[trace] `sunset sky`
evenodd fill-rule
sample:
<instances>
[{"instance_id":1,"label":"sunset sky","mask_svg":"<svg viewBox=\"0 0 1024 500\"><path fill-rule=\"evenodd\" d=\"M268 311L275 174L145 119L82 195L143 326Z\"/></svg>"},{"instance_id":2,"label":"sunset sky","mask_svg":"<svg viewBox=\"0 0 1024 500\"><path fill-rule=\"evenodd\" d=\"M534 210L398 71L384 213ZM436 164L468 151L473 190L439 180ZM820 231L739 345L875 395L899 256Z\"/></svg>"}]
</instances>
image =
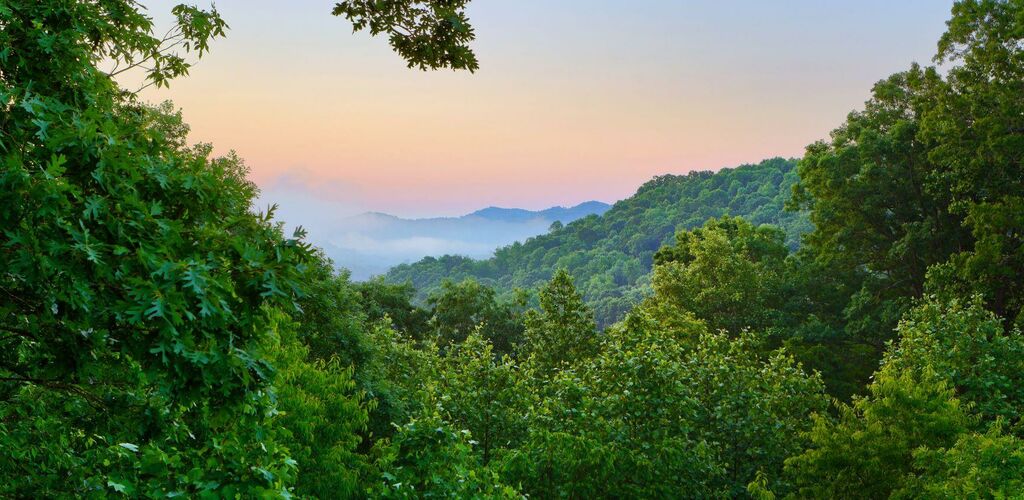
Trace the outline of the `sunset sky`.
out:
<instances>
[{"instance_id":1,"label":"sunset sky","mask_svg":"<svg viewBox=\"0 0 1024 500\"><path fill-rule=\"evenodd\" d=\"M776 156L799 156L807 144L824 137L867 98L872 83L915 62L929 63L952 2L941 0L743 0L723 1L613 0L475 0L468 13L478 35L474 47L482 65L477 74L410 70L383 40L353 33L345 20L330 15L333 2L222 0L216 5L232 28L186 78L172 83L171 89L147 89L143 96L155 102L170 98L183 109L195 141L213 142L219 152L234 149L245 158L267 201L281 202L285 217L311 221L371 210L416 217L459 214L490 205L542 208L594 199L611 202L628 196L653 175L719 168ZM144 1L160 25L174 1Z\"/></svg>"}]
</instances>

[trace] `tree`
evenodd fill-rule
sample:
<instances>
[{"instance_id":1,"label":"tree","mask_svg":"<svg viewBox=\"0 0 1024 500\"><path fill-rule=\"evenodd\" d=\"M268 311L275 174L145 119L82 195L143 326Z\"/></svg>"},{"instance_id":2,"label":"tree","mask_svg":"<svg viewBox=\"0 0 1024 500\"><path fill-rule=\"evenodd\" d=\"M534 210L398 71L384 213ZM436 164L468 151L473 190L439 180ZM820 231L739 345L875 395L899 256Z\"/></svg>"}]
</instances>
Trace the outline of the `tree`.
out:
<instances>
[{"instance_id":1,"label":"tree","mask_svg":"<svg viewBox=\"0 0 1024 500\"><path fill-rule=\"evenodd\" d=\"M354 288L359 294L362 307L369 321L380 321L386 318L390 323L392 328L411 338L421 338L429 329L428 324L430 313L424 309L413 304L413 298L416 292L413 286L409 283L399 284L389 284L378 278L363 282L353 284Z\"/></svg>"},{"instance_id":2,"label":"tree","mask_svg":"<svg viewBox=\"0 0 1024 500\"><path fill-rule=\"evenodd\" d=\"M810 428L810 415L824 410L828 404L820 377L815 374L808 375L791 356L783 351L765 353L762 341L752 334L745 334L734 340L720 334L705 334L685 357L686 369L685 373L693 398L700 402L696 416L689 424L694 428L697 438L708 443L724 470L720 488L731 496L741 495L759 472L768 473L773 491L785 492L791 486L780 479L784 460L807 445L801 434Z\"/></svg>"},{"instance_id":3,"label":"tree","mask_svg":"<svg viewBox=\"0 0 1024 500\"><path fill-rule=\"evenodd\" d=\"M879 363L881 354L873 343L849 334L845 329L847 322L844 312L857 281L850 278L855 272L845 272L825 265L814 257L813 253L801 248L786 259L781 286L775 293L780 301L779 323L766 332L772 337L773 343L777 340L810 372L820 373L830 395L844 402L849 402L853 396L864 391Z\"/></svg>"},{"instance_id":4,"label":"tree","mask_svg":"<svg viewBox=\"0 0 1024 500\"><path fill-rule=\"evenodd\" d=\"M455 430L435 413L425 413L400 427L391 439L380 444L376 449L378 456L376 464L381 471L383 483L368 492L370 496L387 498L521 498L516 489L502 483L497 473L486 467L480 466L473 454L471 434L467 431Z\"/></svg>"},{"instance_id":5,"label":"tree","mask_svg":"<svg viewBox=\"0 0 1024 500\"><path fill-rule=\"evenodd\" d=\"M708 220L701 228L677 233L675 245L662 247L654 256L655 265L652 282L656 301L668 306L691 312L697 317L705 321L712 330L724 330L736 336L745 328L763 330L780 323L781 285L788 250L784 243L784 232L769 226L756 227L744 219L729 217Z\"/></svg>"},{"instance_id":6,"label":"tree","mask_svg":"<svg viewBox=\"0 0 1024 500\"><path fill-rule=\"evenodd\" d=\"M0 42L3 64L0 74L0 227L0 297L2 413L9 424L0 434L3 449L14 464L28 460L39 467L5 466L4 477L17 477L21 494L37 491L62 496L97 492L154 495L173 493L257 496L286 491L294 475L286 449L271 438L273 371L263 352L276 336L273 316L292 309L298 294L298 270L310 253L299 232L286 239L268 214L257 216L249 212L256 191L237 156L211 158L209 145L186 146L187 128L169 107L154 109L138 104L132 93L123 91L99 65L103 60L121 68L144 65L149 83L163 85L188 71L184 49L201 55L226 26L215 11L182 6L173 9L177 24L166 39L156 38L150 21L132 1L113 0L101 2L9 1L0 6ZM53 427L32 430L29 421Z\"/></svg>"},{"instance_id":7,"label":"tree","mask_svg":"<svg viewBox=\"0 0 1024 500\"><path fill-rule=\"evenodd\" d=\"M417 67L422 70L443 68L464 69L471 71L478 69L478 60L468 45L474 38L474 33L463 11L469 0L407 0L391 1L363 0L346 0L336 4L333 10L334 16L343 16L352 23L354 31L369 29L371 35L386 34L394 50L407 61L408 67Z\"/></svg>"},{"instance_id":8,"label":"tree","mask_svg":"<svg viewBox=\"0 0 1024 500\"><path fill-rule=\"evenodd\" d=\"M292 315L301 325L298 338L306 345L310 358L325 361L337 359L341 366L356 368L356 378L363 382L361 368L370 362L367 333L369 317L364 311L365 301L356 288L349 282L347 273L337 274L331 261L318 250L303 271L301 279L302 296L298 302L301 310Z\"/></svg>"},{"instance_id":9,"label":"tree","mask_svg":"<svg viewBox=\"0 0 1024 500\"><path fill-rule=\"evenodd\" d=\"M954 389L959 399L971 405L971 410L988 423L1002 418L1011 423L1017 421L1024 406L1024 337L1019 330L1004 332L1000 318L984 309L981 296L968 299L953 299L947 302L929 300L908 313L899 326L899 342L891 345L883 362L892 369L913 372L919 376L928 371Z\"/></svg>"},{"instance_id":10,"label":"tree","mask_svg":"<svg viewBox=\"0 0 1024 500\"><path fill-rule=\"evenodd\" d=\"M837 420L819 414L809 435L813 445L787 462L787 474L799 485L802 496L827 497L917 497L924 491L990 495L1007 487L997 478L1013 478L1020 469L1021 446L1017 436L1006 434L1005 423L1018 419L1022 408L1019 391L1021 334L1004 334L998 319L983 310L977 298L973 302L925 303L911 311L899 326L899 343L892 344L865 397L855 398L852 405L839 404ZM967 471L956 468L956 464L982 460ZM1006 450L1005 460L992 459L993 450Z\"/></svg>"},{"instance_id":11,"label":"tree","mask_svg":"<svg viewBox=\"0 0 1024 500\"><path fill-rule=\"evenodd\" d=\"M939 187L953 196L950 210L961 217L975 244L964 247L946 264L934 271L931 289L937 292L947 289L961 296L980 294L985 298L986 307L1004 319L1007 329L1024 326L1024 251L1024 173L1020 156L1024 141L1024 101L1020 98L1024 84L1024 49L1021 44L1024 24L1024 4L1015 0L963 0L955 3L947 31L940 40L937 62L952 62L946 85L923 120L921 135L936 145L929 155L931 160L945 166Z\"/></svg>"},{"instance_id":12,"label":"tree","mask_svg":"<svg viewBox=\"0 0 1024 500\"><path fill-rule=\"evenodd\" d=\"M784 242L784 232L769 225L756 226L743 219L729 216L708 220L701 228L677 232L675 244L662 247L655 255L652 285L655 294L639 306L665 325L697 318L716 331L721 330L735 337L745 330L755 331L766 340L765 348L772 349L783 345L811 373L820 372L830 394L845 401L862 389L878 362L878 352L843 333L842 310L848 298L842 277L831 274L805 252L790 253Z\"/></svg>"},{"instance_id":13,"label":"tree","mask_svg":"<svg viewBox=\"0 0 1024 500\"><path fill-rule=\"evenodd\" d=\"M134 91L121 88L114 78L131 69L143 71L145 85L163 86L189 72L189 56L202 56L227 27L216 11L183 5L172 8L176 23L163 37L153 34L153 24L134 0L8 1L0 4L0 246L0 448L4 456L0 471L5 479L1 496L104 496L119 493L135 496L286 496L295 478L295 462L280 441L271 351L281 345L279 326L298 309L303 283L329 283L304 276L304 266L315 261L299 230L287 239L269 212L258 215L250 212L257 191L238 156L211 157L212 146L186 144L188 128L169 104L156 109L139 103ZM462 45L473 37L458 4L437 4L424 16L415 2L391 3L384 12L347 1L336 9L358 23L397 19L411 36L391 39L400 54L423 67L476 67L475 58ZM307 340L357 340L348 327L311 311L302 319L318 328ZM329 363L308 370L300 363L277 382L316 381L318 370L341 370ZM326 286L320 299L304 299L307 304L345 307L344 287ZM291 386L281 391L286 405L303 396ZM337 436L345 450L356 436ZM358 428L340 420L334 430Z\"/></svg>"},{"instance_id":14,"label":"tree","mask_svg":"<svg viewBox=\"0 0 1024 500\"><path fill-rule=\"evenodd\" d=\"M714 496L716 483L724 473L710 449L690 432L699 404L693 397L681 359L684 355L682 344L641 327L610 334L605 348L586 357L559 359L558 370L538 374L546 382L535 389L537 400L529 417L529 433L521 447L506 454L500 467L506 480L523 485L525 494L543 498L651 498L672 496L684 492L692 496ZM690 326L703 331L704 325L694 322Z\"/></svg>"},{"instance_id":15,"label":"tree","mask_svg":"<svg viewBox=\"0 0 1024 500\"><path fill-rule=\"evenodd\" d=\"M444 418L457 427L470 430L483 465L489 464L496 450L503 448L515 448L525 435L527 421L525 416L530 406L530 392L518 367L507 355L498 358L493 354L491 344L477 332L471 333L464 343L453 345L442 361L436 391L437 406L443 409Z\"/></svg>"},{"instance_id":16,"label":"tree","mask_svg":"<svg viewBox=\"0 0 1024 500\"><path fill-rule=\"evenodd\" d=\"M786 484L780 481L783 460L803 447L802 433L810 428L809 414L823 410L827 404L819 378L806 375L792 359L781 352L765 356L759 342L749 333L732 340L723 333L710 333L700 321L663 323L639 310L608 331L599 354L564 367L549 381L531 418L529 434L523 447L508 453L502 467L506 480L522 483L528 494L543 497L657 498L684 494L699 497L742 495L759 470L770 472L774 487L784 491Z\"/></svg>"},{"instance_id":17,"label":"tree","mask_svg":"<svg viewBox=\"0 0 1024 500\"><path fill-rule=\"evenodd\" d=\"M971 245L971 236L962 226L962 218L950 211L950 191L935 183L942 175L943 167L928 156L935 143L920 133L922 116L927 114L944 83L933 68L922 69L915 65L908 71L894 75L877 83L863 111L853 112L841 127L833 131L831 141L812 144L799 164L800 181L794 186L793 206L809 210L814 230L805 237L805 244L823 266L851 276L854 292L846 307L847 331L871 343L880 351L900 317L910 307L911 299L923 293L926 271L930 265L944 262L953 254Z\"/></svg>"},{"instance_id":18,"label":"tree","mask_svg":"<svg viewBox=\"0 0 1024 500\"><path fill-rule=\"evenodd\" d=\"M365 392L361 391L353 377L353 368L342 364L337 356L326 360L311 356L307 347L298 340L296 332L302 326L284 317L279 327L280 343L271 351L270 358L278 372L275 382L279 416L276 422L280 428L280 440L287 443L292 458L297 464L298 472L295 482L295 492L300 495L319 498L360 496L367 485L375 482L376 474L367 457L358 452L369 422L369 411L376 405L365 400Z\"/></svg>"},{"instance_id":19,"label":"tree","mask_svg":"<svg viewBox=\"0 0 1024 500\"><path fill-rule=\"evenodd\" d=\"M1024 302L1024 285L1019 278L1024 270L1024 178L1019 153L1024 142L1024 103L1020 98L1024 80L1024 52L1021 33L1023 4L1014 0L963 0L955 2L948 30L940 40L936 61L953 63L944 79L934 68L913 67L878 83L864 111L851 114L844 126L833 132L831 141L810 145L799 167L800 181L794 189L796 205L810 210L815 229L807 238L807 245L816 250L819 259L833 267L858 272L859 291L852 296L847 311L849 332L877 336L873 341L880 347L899 318L925 290L955 296L983 295L987 307L1006 320L1007 329L1018 322Z\"/></svg>"},{"instance_id":20,"label":"tree","mask_svg":"<svg viewBox=\"0 0 1024 500\"><path fill-rule=\"evenodd\" d=\"M973 433L961 436L953 446L947 449L930 449L917 451L914 456L915 466L920 472L918 476L909 480L907 486L893 496L900 498L961 498L974 497L1011 498L1024 490L1024 443L1017 435L1007 435L1001 425L994 425L984 434Z\"/></svg>"},{"instance_id":21,"label":"tree","mask_svg":"<svg viewBox=\"0 0 1024 500\"><path fill-rule=\"evenodd\" d=\"M967 410L945 383L929 374L920 378L908 372L883 369L877 373L866 397L855 398L852 406L841 404L838 420L834 422L824 415L816 415L813 430L808 434L813 444L806 451L786 461L787 474L797 485L800 496L819 498L885 498L908 486L908 479L913 478L915 450L948 448L956 442L957 436L968 431L974 423Z\"/></svg>"},{"instance_id":22,"label":"tree","mask_svg":"<svg viewBox=\"0 0 1024 500\"><path fill-rule=\"evenodd\" d=\"M392 329L382 322L370 325L367 333L371 341L370 361L363 369L369 383L363 387L367 394L367 398L373 400L368 431L368 443L393 435L397 426L421 414L428 399L430 384L437 379L440 362L437 346L431 342L417 342Z\"/></svg>"},{"instance_id":23,"label":"tree","mask_svg":"<svg viewBox=\"0 0 1024 500\"><path fill-rule=\"evenodd\" d=\"M441 290L434 294L427 300L432 309L430 323L437 341L442 348L450 344L464 341L470 333L479 328L487 339L493 344L498 354L512 353L521 340L523 328L521 320L513 304L498 301L492 288L485 286L474 280L468 279L458 283L443 281Z\"/></svg>"},{"instance_id":24,"label":"tree","mask_svg":"<svg viewBox=\"0 0 1024 500\"><path fill-rule=\"evenodd\" d=\"M525 320L526 325L523 351L528 358L531 365L541 377L545 377L566 365L594 355L597 351L598 341L593 315L574 286L572 277L563 269L556 272L549 283L539 291L540 311L532 310L527 313Z\"/></svg>"}]
</instances>

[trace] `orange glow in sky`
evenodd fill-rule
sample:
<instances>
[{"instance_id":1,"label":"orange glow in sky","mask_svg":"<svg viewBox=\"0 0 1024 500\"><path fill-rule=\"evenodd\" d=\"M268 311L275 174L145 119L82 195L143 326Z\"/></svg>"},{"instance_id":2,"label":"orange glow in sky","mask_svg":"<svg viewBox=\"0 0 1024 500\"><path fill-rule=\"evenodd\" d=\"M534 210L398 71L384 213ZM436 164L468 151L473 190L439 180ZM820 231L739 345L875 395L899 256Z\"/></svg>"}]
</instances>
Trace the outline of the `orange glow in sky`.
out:
<instances>
[{"instance_id":1,"label":"orange glow in sky","mask_svg":"<svg viewBox=\"0 0 1024 500\"><path fill-rule=\"evenodd\" d=\"M610 202L628 196L653 175L732 166L774 156L799 156L807 144L824 137L867 98L872 83L915 62L929 63L952 2L934 0L764 1L475 0L468 11L479 38L474 46L482 65L477 74L410 70L382 39L352 33L345 20L330 16L332 2L221 1L216 5L232 28L186 78L172 83L170 89L147 89L143 96L152 101L171 99L184 111L195 141L213 142L219 151L237 149L268 198L320 200L337 213L375 210L410 216L458 214L489 205L537 208L596 199ZM145 1L158 23L174 1Z\"/></svg>"}]
</instances>

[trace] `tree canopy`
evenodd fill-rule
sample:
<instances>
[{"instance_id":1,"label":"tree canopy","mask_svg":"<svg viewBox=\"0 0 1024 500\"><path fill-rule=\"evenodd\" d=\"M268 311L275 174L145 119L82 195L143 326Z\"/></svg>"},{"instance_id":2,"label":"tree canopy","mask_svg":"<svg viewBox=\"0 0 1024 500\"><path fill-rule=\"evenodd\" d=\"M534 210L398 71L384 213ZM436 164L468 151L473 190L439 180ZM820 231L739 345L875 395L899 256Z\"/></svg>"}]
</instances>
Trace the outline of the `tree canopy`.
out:
<instances>
[{"instance_id":1,"label":"tree canopy","mask_svg":"<svg viewBox=\"0 0 1024 500\"><path fill-rule=\"evenodd\" d=\"M140 6L131 0L8 0L0 3L0 497L399 498L646 498L650 497L861 498L1011 498L1024 490L1024 324L1024 174L1021 167L1024 79L1024 1L958 0L935 59L953 63L945 73L918 65L879 81L866 104L797 161L777 158L732 169L655 178L606 213L572 222L479 262L450 256L398 267L384 280L356 283L302 238L253 207L257 192L237 154L214 156L212 145L188 143L188 127L172 104L150 105L115 80L119 71L142 69L146 85L170 85L227 30L217 10L178 5L172 30L160 37ZM384 34L412 68L476 69L464 1L340 1L333 12L372 34Z\"/></svg>"}]
</instances>

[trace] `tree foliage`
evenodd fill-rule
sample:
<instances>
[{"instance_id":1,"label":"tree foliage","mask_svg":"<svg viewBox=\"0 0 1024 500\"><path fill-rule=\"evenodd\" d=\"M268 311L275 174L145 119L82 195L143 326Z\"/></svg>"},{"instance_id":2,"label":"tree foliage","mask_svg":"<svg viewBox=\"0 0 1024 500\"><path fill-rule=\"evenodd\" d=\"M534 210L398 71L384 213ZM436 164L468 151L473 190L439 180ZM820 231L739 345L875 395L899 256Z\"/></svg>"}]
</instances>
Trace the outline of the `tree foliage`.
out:
<instances>
[{"instance_id":1,"label":"tree foliage","mask_svg":"<svg viewBox=\"0 0 1024 500\"><path fill-rule=\"evenodd\" d=\"M889 333L910 304L909 298L922 295L928 266L944 261L970 244L971 238L958 217L950 212L950 191L934 184L944 166L929 159L930 142L921 137L921 118L931 104L936 88L943 85L935 70L916 67L877 83L864 111L851 113L845 124L833 132L831 142L820 142L810 146L799 167L800 181L795 186L794 202L809 211L815 228L804 240L815 259L852 277L856 291L847 306L848 328L851 332L879 345L890 337Z\"/></svg>"},{"instance_id":2,"label":"tree foliage","mask_svg":"<svg viewBox=\"0 0 1024 500\"><path fill-rule=\"evenodd\" d=\"M877 335L881 342L910 304L908 297L920 297L929 281L933 291L952 288L960 296L981 293L993 311L1015 323L1022 305L1017 277L1022 268L1021 167L1022 66L1020 3L1015 1L967 0L955 3L949 29L940 41L936 60L956 63L944 78L933 68L914 67L878 83L864 111L852 113L845 124L833 133L832 141L812 144L799 167L800 181L795 187L795 204L810 210L815 229L806 240L819 259L835 267L855 271L860 288L848 308L850 331L864 336Z\"/></svg>"},{"instance_id":3,"label":"tree foliage","mask_svg":"<svg viewBox=\"0 0 1024 500\"><path fill-rule=\"evenodd\" d=\"M523 326L516 304L498 300L494 290L470 278L459 283L448 281L443 282L440 290L430 296L427 301L432 311L430 322L434 338L442 347L454 342L463 342L474 330L480 330L492 344L498 353L510 355L521 341L523 334Z\"/></svg>"},{"instance_id":4,"label":"tree foliage","mask_svg":"<svg viewBox=\"0 0 1024 500\"><path fill-rule=\"evenodd\" d=\"M368 403L353 378L352 365L342 365L338 357L310 360L309 348L297 340L295 331L301 325L293 323L282 325L280 344L273 349L270 359L279 373L275 382L279 416L277 423L281 428L280 440L286 443L298 469L295 492L303 496L326 498L334 496L356 497L360 495L372 471L365 457L358 453L369 422Z\"/></svg>"},{"instance_id":5,"label":"tree foliage","mask_svg":"<svg viewBox=\"0 0 1024 500\"><path fill-rule=\"evenodd\" d=\"M335 4L333 11L334 16L342 16L352 23L354 31L368 29L371 35L383 34L387 36L391 47L406 60L409 68L417 67L422 70L446 68L475 71L479 66L476 56L467 45L474 39L474 32L464 12L465 7L469 0L346 0Z\"/></svg>"},{"instance_id":6,"label":"tree foliage","mask_svg":"<svg viewBox=\"0 0 1024 500\"><path fill-rule=\"evenodd\" d=\"M610 331L597 356L559 372L542 393L544 398L532 418L526 445L508 455L504 469L509 477L521 481L528 493L536 496L663 497L685 492L691 496L728 496L741 494L759 469L772 470L778 478L784 458L801 448L801 440L793 438L809 427L808 414L826 407L820 380L806 375L789 357L781 353L765 354L751 334L732 341L723 334L710 334L702 323L692 320L683 330L662 328L656 318L638 313Z\"/></svg>"},{"instance_id":7,"label":"tree foliage","mask_svg":"<svg viewBox=\"0 0 1024 500\"><path fill-rule=\"evenodd\" d=\"M977 302L965 307L959 303L944 304L927 302L914 310L899 326L899 347L890 351L870 386L867 396L856 398L852 405L841 405L837 419L819 415L810 434L813 445L787 462L787 470L799 485L801 495L819 497L916 497L923 491L989 496L1006 489L1019 469L1022 450L1018 436L1006 433L1006 424L1018 419L1021 406L1013 380L1020 376L1020 356L1013 352L1020 347L1019 333L1004 337L998 320L981 309ZM966 470L954 469L972 453L982 462ZM986 458L993 448L1007 453L1005 462Z\"/></svg>"},{"instance_id":8,"label":"tree foliage","mask_svg":"<svg viewBox=\"0 0 1024 500\"><path fill-rule=\"evenodd\" d=\"M1024 280L1024 177L1021 173L1024 5L1020 0L957 0L936 60L955 62L945 73L915 65L878 83L863 110L852 113L828 140L810 145L799 165L780 158L721 172L658 177L602 216L587 217L501 250L484 262L446 256L395 269L387 280L354 284L296 232L288 238L271 213L253 213L256 190L237 155L213 156L209 144L188 145L187 128L172 105L148 106L113 79L124 70L142 69L145 85L169 85L227 29L216 10L174 7L175 26L160 38L138 4L127 0L10 0L0 3L0 497L169 497L632 498L699 497L944 498L1015 497L1024 487L1024 338L1021 333ZM386 35L411 67L476 69L463 1L341 1L334 10L359 29Z\"/></svg>"},{"instance_id":9,"label":"tree foliage","mask_svg":"<svg viewBox=\"0 0 1024 500\"><path fill-rule=\"evenodd\" d=\"M688 311L705 321L712 330L724 330L735 335L746 329L764 330L778 323L783 298L780 293L785 261L788 254L782 231L772 226L755 227L744 219L725 217L720 219L712 219L699 229L678 232L675 245L662 247L654 256L655 264L653 279L654 296L668 305Z\"/></svg>"},{"instance_id":10,"label":"tree foliage","mask_svg":"<svg viewBox=\"0 0 1024 500\"><path fill-rule=\"evenodd\" d=\"M0 8L3 70L0 74L0 166L0 270L2 350L0 380L3 384L5 475L23 478L7 487L83 495L101 491L142 495L183 494L263 495L285 490L295 473L285 448L272 439L273 371L264 354L276 337L277 312L294 309L300 270L311 250L297 238L285 238L268 213L259 216L248 211L256 191L237 156L213 158L208 145L186 146L187 128L170 108L145 107L119 88L110 75L96 68L101 59L124 65L146 64L148 81L161 86L189 70L185 59L152 33L152 23L130 1L97 2L5 2ZM225 27L216 12L177 6L175 34L183 49L201 55ZM49 447L35 447L35 422L51 422Z\"/></svg>"},{"instance_id":11,"label":"tree foliage","mask_svg":"<svg viewBox=\"0 0 1024 500\"><path fill-rule=\"evenodd\" d=\"M598 339L592 311L585 305L582 298L574 286L572 278L565 270L559 270L548 284L540 290L540 309L529 311L526 317L526 343L522 351L533 368L542 373L551 373L571 364L595 355L598 348Z\"/></svg>"},{"instance_id":12,"label":"tree foliage","mask_svg":"<svg viewBox=\"0 0 1024 500\"><path fill-rule=\"evenodd\" d=\"M480 461L485 465L489 464L496 450L503 448L513 448L521 441L526 431L526 415L530 408L531 397L526 378L512 359L507 355L496 357L490 342L483 338L479 332L473 332L466 341L452 348L441 363L437 389L438 397L437 406L441 407L447 420L469 431L480 455Z\"/></svg>"}]
</instances>

